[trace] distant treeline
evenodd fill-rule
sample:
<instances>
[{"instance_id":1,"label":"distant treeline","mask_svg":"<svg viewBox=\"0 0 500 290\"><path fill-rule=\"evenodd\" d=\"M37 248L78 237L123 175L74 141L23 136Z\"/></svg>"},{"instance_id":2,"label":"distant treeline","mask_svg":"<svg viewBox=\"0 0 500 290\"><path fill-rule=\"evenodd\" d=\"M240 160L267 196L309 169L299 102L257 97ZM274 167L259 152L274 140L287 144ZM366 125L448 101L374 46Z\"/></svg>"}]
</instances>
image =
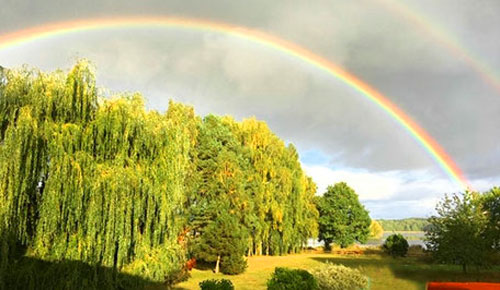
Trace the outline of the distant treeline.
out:
<instances>
[{"instance_id":1,"label":"distant treeline","mask_svg":"<svg viewBox=\"0 0 500 290\"><path fill-rule=\"evenodd\" d=\"M408 218L404 219L397 219L377 220L385 231L424 231L424 228L430 223L424 218Z\"/></svg>"}]
</instances>

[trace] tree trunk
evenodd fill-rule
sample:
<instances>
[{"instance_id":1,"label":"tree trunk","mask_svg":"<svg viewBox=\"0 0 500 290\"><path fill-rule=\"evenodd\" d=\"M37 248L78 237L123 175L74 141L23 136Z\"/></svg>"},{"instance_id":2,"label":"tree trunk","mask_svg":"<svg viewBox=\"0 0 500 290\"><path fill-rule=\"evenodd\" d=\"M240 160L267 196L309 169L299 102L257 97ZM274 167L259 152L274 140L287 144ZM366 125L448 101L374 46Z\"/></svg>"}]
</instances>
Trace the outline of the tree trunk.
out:
<instances>
[{"instance_id":1,"label":"tree trunk","mask_svg":"<svg viewBox=\"0 0 500 290\"><path fill-rule=\"evenodd\" d=\"M324 248L325 252L331 251L331 241L327 240L324 240Z\"/></svg>"},{"instance_id":2,"label":"tree trunk","mask_svg":"<svg viewBox=\"0 0 500 290\"><path fill-rule=\"evenodd\" d=\"M465 263L463 263L462 266L463 272L464 274L467 273L467 268Z\"/></svg>"},{"instance_id":3,"label":"tree trunk","mask_svg":"<svg viewBox=\"0 0 500 290\"><path fill-rule=\"evenodd\" d=\"M220 256L220 254L217 258L216 266L214 270L214 273L219 273Z\"/></svg>"}]
</instances>

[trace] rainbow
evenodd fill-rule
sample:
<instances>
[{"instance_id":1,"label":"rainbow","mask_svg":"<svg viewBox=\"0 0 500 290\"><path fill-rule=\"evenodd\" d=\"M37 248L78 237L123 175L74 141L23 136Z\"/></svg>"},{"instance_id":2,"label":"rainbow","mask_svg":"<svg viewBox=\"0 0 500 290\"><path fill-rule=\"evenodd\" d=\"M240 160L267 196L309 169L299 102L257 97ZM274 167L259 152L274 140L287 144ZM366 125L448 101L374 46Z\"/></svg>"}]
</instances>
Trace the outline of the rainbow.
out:
<instances>
[{"instance_id":1,"label":"rainbow","mask_svg":"<svg viewBox=\"0 0 500 290\"><path fill-rule=\"evenodd\" d=\"M463 46L458 39L437 24L426 17L414 7L411 7L398 0L377 0L396 14L403 16L421 30L424 31L438 43L445 47L459 59L466 63L469 67L475 71L482 80L494 89L500 94L500 76L489 66L476 55Z\"/></svg>"},{"instance_id":2,"label":"rainbow","mask_svg":"<svg viewBox=\"0 0 500 290\"><path fill-rule=\"evenodd\" d=\"M266 33L253 29L228 24L197 19L170 17L123 17L121 18L89 19L54 23L0 35L0 50L12 47L42 38L51 37L81 31L98 30L108 28L150 27L168 27L192 29L223 33L255 42L277 50L285 54L298 58L335 77L346 84L383 110L409 133L428 153L455 183L465 190L470 188L469 184L461 170L439 144L422 128L386 97L372 87L330 61L306 49L295 44Z\"/></svg>"}]
</instances>

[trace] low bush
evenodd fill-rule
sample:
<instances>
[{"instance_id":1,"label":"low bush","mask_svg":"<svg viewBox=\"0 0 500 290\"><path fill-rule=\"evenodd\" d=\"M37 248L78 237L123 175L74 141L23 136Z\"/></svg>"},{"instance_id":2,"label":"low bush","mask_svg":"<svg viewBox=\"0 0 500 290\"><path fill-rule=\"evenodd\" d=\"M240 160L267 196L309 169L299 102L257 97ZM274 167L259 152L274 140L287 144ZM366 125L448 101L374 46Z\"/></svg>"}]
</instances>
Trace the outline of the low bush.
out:
<instances>
[{"instance_id":1,"label":"low bush","mask_svg":"<svg viewBox=\"0 0 500 290\"><path fill-rule=\"evenodd\" d=\"M214 280L216 279L212 279L210 280L205 280L199 283L201 290L232 290L235 288L234 287L231 281L226 279Z\"/></svg>"},{"instance_id":2,"label":"low bush","mask_svg":"<svg viewBox=\"0 0 500 290\"><path fill-rule=\"evenodd\" d=\"M267 290L314 290L319 289L318 284L314 276L305 270L296 269L292 269L277 267L274 272L270 279L268 280L267 285Z\"/></svg>"},{"instance_id":3,"label":"low bush","mask_svg":"<svg viewBox=\"0 0 500 290\"><path fill-rule=\"evenodd\" d=\"M400 256L402 257L407 255L408 251L409 245L406 239L400 234L394 234L390 236L389 236L384 243L383 247L385 251L393 257Z\"/></svg>"},{"instance_id":4,"label":"low bush","mask_svg":"<svg viewBox=\"0 0 500 290\"><path fill-rule=\"evenodd\" d=\"M231 256L223 257L221 260L221 272L225 274L232 275L243 273L247 267L247 263L245 259L241 256L237 255L233 255Z\"/></svg>"},{"instance_id":5,"label":"low bush","mask_svg":"<svg viewBox=\"0 0 500 290\"><path fill-rule=\"evenodd\" d=\"M367 289L368 285L368 278L360 273L359 270L346 267L342 265L335 265L328 263L313 270L312 273L318 283L319 289L324 290L350 290Z\"/></svg>"}]
</instances>

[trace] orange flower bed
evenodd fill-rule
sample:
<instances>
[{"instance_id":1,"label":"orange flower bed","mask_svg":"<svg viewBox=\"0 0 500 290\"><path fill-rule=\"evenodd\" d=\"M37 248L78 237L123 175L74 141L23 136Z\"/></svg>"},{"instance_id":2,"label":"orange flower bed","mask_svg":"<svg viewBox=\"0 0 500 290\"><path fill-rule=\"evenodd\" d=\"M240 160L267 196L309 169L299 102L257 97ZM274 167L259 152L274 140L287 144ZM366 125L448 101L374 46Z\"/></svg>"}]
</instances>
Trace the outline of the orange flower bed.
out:
<instances>
[{"instance_id":1,"label":"orange flower bed","mask_svg":"<svg viewBox=\"0 0 500 290\"><path fill-rule=\"evenodd\" d=\"M429 282L426 289L429 290L500 290L500 283L490 283L470 282Z\"/></svg>"}]
</instances>

